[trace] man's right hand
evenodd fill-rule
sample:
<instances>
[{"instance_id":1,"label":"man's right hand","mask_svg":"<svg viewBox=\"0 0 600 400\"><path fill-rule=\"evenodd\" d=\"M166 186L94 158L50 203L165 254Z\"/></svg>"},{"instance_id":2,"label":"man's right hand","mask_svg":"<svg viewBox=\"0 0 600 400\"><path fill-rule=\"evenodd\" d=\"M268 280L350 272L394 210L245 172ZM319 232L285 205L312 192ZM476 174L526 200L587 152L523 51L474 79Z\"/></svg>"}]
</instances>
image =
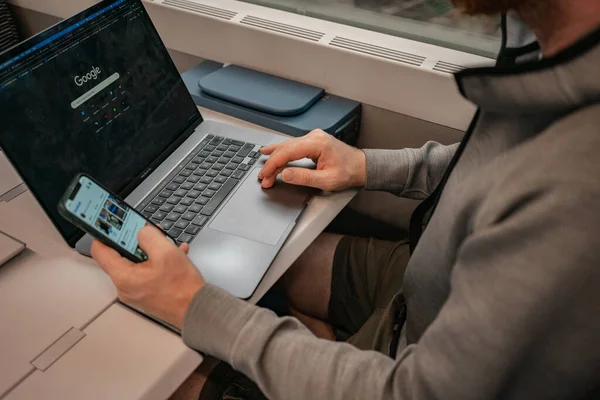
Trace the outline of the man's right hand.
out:
<instances>
[{"instance_id":1,"label":"man's right hand","mask_svg":"<svg viewBox=\"0 0 600 400\"><path fill-rule=\"evenodd\" d=\"M366 157L363 151L345 144L321 130L316 130L302 137L264 147L260 151L266 155L270 155L258 177L262 180L262 188L269 188L274 185L277 175L281 173L284 182L292 184L312 187L328 191L337 191L355 187L364 187L366 180ZM301 168L287 167L287 163L306 158L312 159L317 165L316 170Z\"/></svg>"}]
</instances>

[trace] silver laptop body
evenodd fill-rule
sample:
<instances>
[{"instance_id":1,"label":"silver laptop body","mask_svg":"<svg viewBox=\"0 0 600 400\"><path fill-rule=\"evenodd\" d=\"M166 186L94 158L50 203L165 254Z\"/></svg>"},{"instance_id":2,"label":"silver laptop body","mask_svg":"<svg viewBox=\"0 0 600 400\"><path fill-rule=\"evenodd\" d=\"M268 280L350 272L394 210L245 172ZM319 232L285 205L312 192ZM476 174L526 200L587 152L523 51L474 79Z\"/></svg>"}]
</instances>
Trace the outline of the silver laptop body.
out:
<instances>
[{"instance_id":1,"label":"silver laptop body","mask_svg":"<svg viewBox=\"0 0 600 400\"><path fill-rule=\"evenodd\" d=\"M263 156L241 180L213 215L190 245L189 257L201 272L206 281L224 289L239 298L249 299L292 230L310 198L311 190L279 182L271 189L262 189L257 177L266 157ZM196 129L195 133L174 152L141 184L125 199L129 204L137 207L189 154L208 134L255 144L259 147L287 139L275 134L229 125L212 121L204 121ZM77 243L77 250L88 256L92 239L87 235Z\"/></svg>"}]
</instances>

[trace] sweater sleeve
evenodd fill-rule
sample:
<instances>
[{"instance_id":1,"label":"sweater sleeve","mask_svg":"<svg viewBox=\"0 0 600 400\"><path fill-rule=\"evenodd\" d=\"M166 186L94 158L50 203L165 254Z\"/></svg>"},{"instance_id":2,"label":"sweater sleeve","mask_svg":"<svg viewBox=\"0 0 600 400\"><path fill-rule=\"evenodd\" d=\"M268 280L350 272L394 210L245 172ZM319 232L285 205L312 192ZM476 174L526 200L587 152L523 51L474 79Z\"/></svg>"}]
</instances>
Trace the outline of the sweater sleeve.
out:
<instances>
[{"instance_id":1,"label":"sweater sleeve","mask_svg":"<svg viewBox=\"0 0 600 400\"><path fill-rule=\"evenodd\" d=\"M367 168L366 189L390 192L402 197L420 200L424 199L431 194L441 180L453 157L458 147L458 143L447 146L434 142L429 142L419 149L383 150L365 149Z\"/></svg>"},{"instance_id":2,"label":"sweater sleeve","mask_svg":"<svg viewBox=\"0 0 600 400\"><path fill-rule=\"evenodd\" d=\"M447 398L468 400L486 398L580 398L596 384L600 358L598 305L600 301L600 241L597 228L600 224L600 208L597 196L552 193L541 195L532 192L522 204L507 205L507 213L494 222L479 228L465 239L459 250L451 276L451 293L437 317L417 342L402 350L395 360L377 352L359 350L348 344L317 339L294 318L280 318L271 312L246 303L211 285L206 285L195 295L184 320L183 339L188 346L222 359L254 380L270 399L416 399L423 400Z\"/></svg>"}]
</instances>

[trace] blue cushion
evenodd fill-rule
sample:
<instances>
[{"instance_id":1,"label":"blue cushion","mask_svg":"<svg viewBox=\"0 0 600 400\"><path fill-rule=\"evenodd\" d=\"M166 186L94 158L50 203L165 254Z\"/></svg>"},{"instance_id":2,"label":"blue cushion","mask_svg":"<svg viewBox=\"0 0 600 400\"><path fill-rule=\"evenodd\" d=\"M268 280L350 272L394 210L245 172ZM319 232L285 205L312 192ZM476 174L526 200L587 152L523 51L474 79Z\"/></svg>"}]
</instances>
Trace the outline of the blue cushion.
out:
<instances>
[{"instance_id":1,"label":"blue cushion","mask_svg":"<svg viewBox=\"0 0 600 400\"><path fill-rule=\"evenodd\" d=\"M297 115L305 112L318 100L325 94L323 89L267 74L233 65L229 65L200 79L198 84L203 92L210 95L248 108L275 115L284 116Z\"/></svg>"}]
</instances>

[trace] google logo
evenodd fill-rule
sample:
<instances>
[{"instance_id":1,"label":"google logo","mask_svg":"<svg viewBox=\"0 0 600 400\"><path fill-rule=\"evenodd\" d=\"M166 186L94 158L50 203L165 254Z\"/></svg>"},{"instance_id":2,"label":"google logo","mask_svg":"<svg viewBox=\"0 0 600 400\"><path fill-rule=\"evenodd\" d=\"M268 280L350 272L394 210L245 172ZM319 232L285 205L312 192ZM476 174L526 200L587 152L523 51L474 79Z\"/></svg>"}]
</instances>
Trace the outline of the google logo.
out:
<instances>
[{"instance_id":1,"label":"google logo","mask_svg":"<svg viewBox=\"0 0 600 400\"><path fill-rule=\"evenodd\" d=\"M92 67L92 70L86 74L80 77L81 76L75 76L74 80L77 86L81 86L85 83L92 80L96 80L101 72L100 68L98 67Z\"/></svg>"}]
</instances>

